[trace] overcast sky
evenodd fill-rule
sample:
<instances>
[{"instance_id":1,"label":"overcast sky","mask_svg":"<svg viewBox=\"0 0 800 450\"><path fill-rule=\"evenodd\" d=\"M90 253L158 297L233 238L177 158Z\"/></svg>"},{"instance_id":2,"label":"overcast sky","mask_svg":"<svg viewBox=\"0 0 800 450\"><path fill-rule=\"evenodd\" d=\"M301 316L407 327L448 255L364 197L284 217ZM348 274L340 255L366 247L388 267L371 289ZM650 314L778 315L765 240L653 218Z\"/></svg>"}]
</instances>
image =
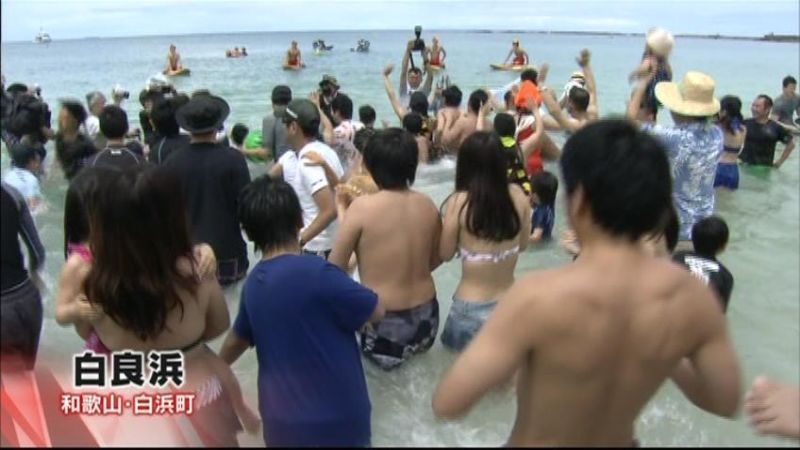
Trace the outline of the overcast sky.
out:
<instances>
[{"instance_id":1,"label":"overcast sky","mask_svg":"<svg viewBox=\"0 0 800 450\"><path fill-rule=\"evenodd\" d=\"M798 35L800 16L797 0L765 1L759 0L699 1L681 0L661 1L573 0L551 1L406 0L374 1L235 0L231 1L209 0L0 0L2 12L2 41L30 41L43 28L55 39L251 31L407 29L418 23L429 29L499 29L641 32L657 24L678 33L760 36L771 32Z\"/></svg>"}]
</instances>

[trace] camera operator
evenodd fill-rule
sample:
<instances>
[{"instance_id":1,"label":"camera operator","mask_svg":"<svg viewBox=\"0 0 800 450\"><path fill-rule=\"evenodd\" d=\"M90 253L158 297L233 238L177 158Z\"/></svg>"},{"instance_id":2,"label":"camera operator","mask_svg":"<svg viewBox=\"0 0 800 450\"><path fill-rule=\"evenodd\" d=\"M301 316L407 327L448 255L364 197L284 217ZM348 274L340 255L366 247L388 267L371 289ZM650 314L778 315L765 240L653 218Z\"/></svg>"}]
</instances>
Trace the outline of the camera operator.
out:
<instances>
[{"instance_id":1,"label":"camera operator","mask_svg":"<svg viewBox=\"0 0 800 450\"><path fill-rule=\"evenodd\" d=\"M23 84L16 83L9 86L7 92L8 96L5 101L11 101L11 107L4 112L9 115L4 118L3 133L3 139L9 151L15 145L19 143L35 148L40 157L40 161L44 161L47 153L44 146L48 139L52 138L54 134L51 128L51 112L48 106L41 98L41 90L37 85L30 89Z\"/></svg>"},{"instance_id":2,"label":"camera operator","mask_svg":"<svg viewBox=\"0 0 800 450\"><path fill-rule=\"evenodd\" d=\"M130 98L130 92L126 90L118 83L111 91L111 96L113 105L123 108L122 103ZM139 128L135 128L126 133L125 138L131 139L142 140L142 130Z\"/></svg>"},{"instance_id":3,"label":"camera operator","mask_svg":"<svg viewBox=\"0 0 800 450\"><path fill-rule=\"evenodd\" d=\"M331 105L333 101L338 95L340 87L335 76L325 74L319 84L320 102L320 108L324 114L328 117L332 124L337 125L332 114Z\"/></svg>"},{"instance_id":4,"label":"camera operator","mask_svg":"<svg viewBox=\"0 0 800 450\"><path fill-rule=\"evenodd\" d=\"M413 60L409 69L409 64L413 52L419 48L423 56L423 63L428 64L424 58L425 48L425 43L419 36L421 32L421 27L416 27L415 32L418 38L408 41L403 57L401 70L399 90L399 99L402 105L407 108L409 105L411 94L418 91L424 93L426 97L430 97L433 83L433 72L428 69L424 85L422 81L423 74L421 68L413 66Z\"/></svg>"},{"instance_id":5,"label":"camera operator","mask_svg":"<svg viewBox=\"0 0 800 450\"><path fill-rule=\"evenodd\" d=\"M150 114L154 105L161 100L166 99L174 98L177 94L173 86L163 80L154 77L148 80L146 88L139 93L139 101L142 107L139 113L139 120L142 133L142 139L146 146L152 148L155 142L164 137L155 130L151 121Z\"/></svg>"},{"instance_id":6,"label":"camera operator","mask_svg":"<svg viewBox=\"0 0 800 450\"><path fill-rule=\"evenodd\" d=\"M415 35L415 39L411 40L413 44L409 50L408 54L410 61L411 67L414 68L416 67L414 63L413 56L413 52L419 52L422 60L422 66L423 68L427 65L428 61L427 62L426 46L424 41L421 37L422 27L418 25L414 30Z\"/></svg>"}]
</instances>

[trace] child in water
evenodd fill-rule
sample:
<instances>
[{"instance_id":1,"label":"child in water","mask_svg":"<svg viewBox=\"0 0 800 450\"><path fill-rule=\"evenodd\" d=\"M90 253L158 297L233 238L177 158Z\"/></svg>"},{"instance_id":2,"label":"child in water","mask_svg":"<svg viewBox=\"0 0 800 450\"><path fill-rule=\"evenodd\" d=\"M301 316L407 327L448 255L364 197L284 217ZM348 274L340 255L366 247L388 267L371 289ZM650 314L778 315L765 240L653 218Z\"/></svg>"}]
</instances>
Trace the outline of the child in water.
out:
<instances>
[{"instance_id":1,"label":"child in water","mask_svg":"<svg viewBox=\"0 0 800 450\"><path fill-rule=\"evenodd\" d=\"M558 179L551 172L545 171L541 171L531 177L532 192L531 199L532 213L530 242L533 243L550 240L555 220L555 202L558 186Z\"/></svg>"}]
</instances>

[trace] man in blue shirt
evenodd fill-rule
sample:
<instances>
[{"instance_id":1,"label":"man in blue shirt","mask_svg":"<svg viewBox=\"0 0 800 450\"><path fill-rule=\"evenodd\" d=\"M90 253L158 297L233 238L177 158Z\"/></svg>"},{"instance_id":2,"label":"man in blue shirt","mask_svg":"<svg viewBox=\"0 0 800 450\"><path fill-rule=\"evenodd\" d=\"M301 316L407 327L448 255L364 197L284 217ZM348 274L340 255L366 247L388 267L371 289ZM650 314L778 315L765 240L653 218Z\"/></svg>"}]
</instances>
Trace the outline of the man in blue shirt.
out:
<instances>
[{"instance_id":1,"label":"man in blue shirt","mask_svg":"<svg viewBox=\"0 0 800 450\"><path fill-rule=\"evenodd\" d=\"M248 348L255 345L259 367L258 384L260 413L264 424L264 438L267 446L369 446L371 439L371 407L355 332L368 323L378 322L385 314L375 293L357 283L341 270L321 258L301 254L299 235L303 220L299 201L291 186L283 181L262 176L244 188L240 201L239 218L248 237L263 254L263 259L253 268L243 288L238 316L221 349L220 356L230 365Z\"/></svg>"}]
</instances>

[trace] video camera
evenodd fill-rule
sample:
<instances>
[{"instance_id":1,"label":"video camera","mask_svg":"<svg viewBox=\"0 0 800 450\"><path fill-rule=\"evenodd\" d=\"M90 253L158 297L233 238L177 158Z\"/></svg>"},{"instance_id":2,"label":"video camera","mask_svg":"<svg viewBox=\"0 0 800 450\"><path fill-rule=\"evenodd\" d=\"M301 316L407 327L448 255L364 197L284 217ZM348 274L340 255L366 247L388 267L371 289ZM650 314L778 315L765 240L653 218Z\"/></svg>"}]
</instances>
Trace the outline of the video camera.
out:
<instances>
[{"instance_id":1,"label":"video camera","mask_svg":"<svg viewBox=\"0 0 800 450\"><path fill-rule=\"evenodd\" d=\"M414 32L416 37L412 51L424 51L425 49L425 43L423 39L421 39L421 37L422 27L418 25L418 26L415 27Z\"/></svg>"}]
</instances>

